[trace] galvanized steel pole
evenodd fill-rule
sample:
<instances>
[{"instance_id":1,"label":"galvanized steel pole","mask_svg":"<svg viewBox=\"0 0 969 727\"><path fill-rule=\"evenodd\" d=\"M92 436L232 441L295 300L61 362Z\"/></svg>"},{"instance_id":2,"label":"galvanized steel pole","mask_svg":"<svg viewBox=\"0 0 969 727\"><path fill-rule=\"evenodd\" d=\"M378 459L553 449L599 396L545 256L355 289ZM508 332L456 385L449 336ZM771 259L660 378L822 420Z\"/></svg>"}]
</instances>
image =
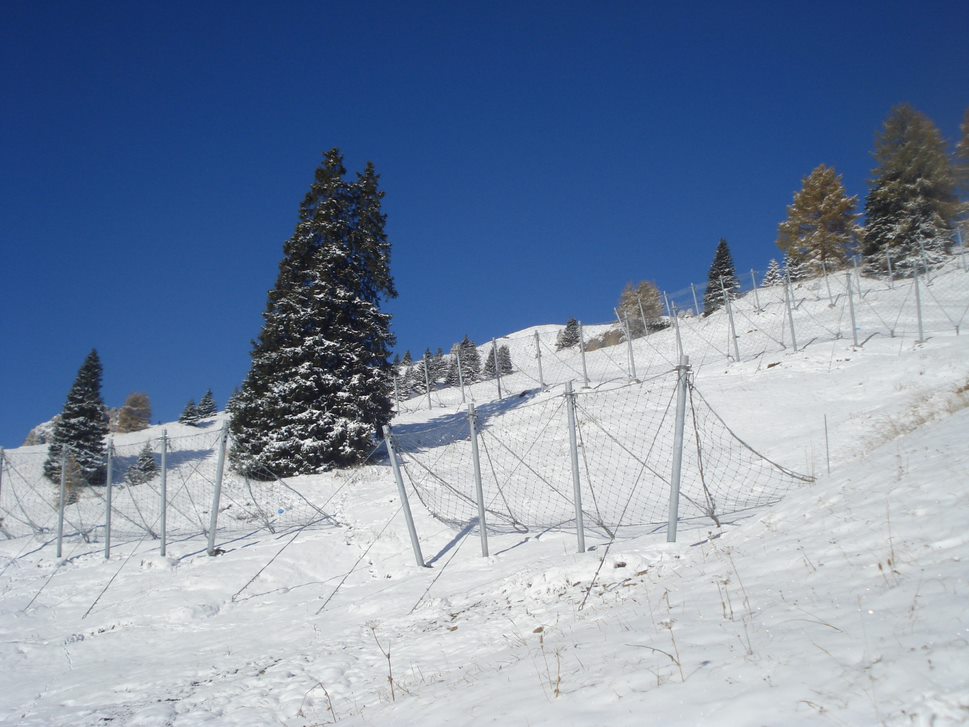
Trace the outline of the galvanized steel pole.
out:
<instances>
[{"instance_id":1,"label":"galvanized steel pole","mask_svg":"<svg viewBox=\"0 0 969 727\"><path fill-rule=\"evenodd\" d=\"M221 490L223 478L226 450L228 430L224 424L220 436L219 449L216 474L208 535L208 543L207 552L209 556L215 555L215 540L220 504Z\"/></svg>"},{"instance_id":2,"label":"galvanized steel pole","mask_svg":"<svg viewBox=\"0 0 969 727\"><path fill-rule=\"evenodd\" d=\"M677 368L677 398L673 448L673 454L667 535L667 542L676 542L683 447L685 423L685 412L690 368L689 363L689 357L684 355L680 360L680 364Z\"/></svg>"},{"instance_id":3,"label":"galvanized steel pole","mask_svg":"<svg viewBox=\"0 0 969 727\"><path fill-rule=\"evenodd\" d=\"M112 468L113 460L113 442L109 437L106 450L106 487L105 508L105 535L104 556L105 560L110 559L111 533L112 498L113 488L112 484L113 476Z\"/></svg>"},{"instance_id":4,"label":"galvanized steel pole","mask_svg":"<svg viewBox=\"0 0 969 727\"><path fill-rule=\"evenodd\" d=\"M575 397L571 380L566 385L565 393L567 405L569 428L569 435L575 511L576 519L578 552L585 552L584 521L582 507L581 490L576 432Z\"/></svg>"},{"instance_id":5,"label":"galvanized steel pole","mask_svg":"<svg viewBox=\"0 0 969 727\"><path fill-rule=\"evenodd\" d=\"M391 429L387 424L383 428L384 440L387 447L390 460L407 526L417 566L426 567L420 546L401 472L395 448L393 444Z\"/></svg>"},{"instance_id":6,"label":"galvanized steel pole","mask_svg":"<svg viewBox=\"0 0 969 727\"><path fill-rule=\"evenodd\" d=\"M489 555L483 490L480 466L478 443L478 432L475 407L472 402L468 407L468 418L472 452L473 473L475 486L475 493L479 518L479 527L482 558Z\"/></svg>"}]
</instances>

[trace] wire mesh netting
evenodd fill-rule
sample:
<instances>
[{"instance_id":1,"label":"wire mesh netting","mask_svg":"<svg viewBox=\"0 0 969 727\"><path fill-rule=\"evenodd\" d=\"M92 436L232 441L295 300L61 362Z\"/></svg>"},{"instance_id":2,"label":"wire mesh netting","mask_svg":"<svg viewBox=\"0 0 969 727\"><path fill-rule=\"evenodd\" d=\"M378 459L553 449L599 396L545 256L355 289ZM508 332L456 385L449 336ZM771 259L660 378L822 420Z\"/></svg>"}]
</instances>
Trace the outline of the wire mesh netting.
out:
<instances>
[{"instance_id":1,"label":"wire mesh netting","mask_svg":"<svg viewBox=\"0 0 969 727\"><path fill-rule=\"evenodd\" d=\"M169 537L191 536L210 532L222 433L221 429L174 437L157 437L135 442L111 443L110 469L97 485L71 471L65 478L64 509L64 533L92 539L105 528L109 493L112 535L160 538L162 525L162 494L167 504L164 530ZM225 466L223 470L216 523L217 532L235 532L265 529L272 531L289 527L332 522L331 516L283 479L266 472L257 480L242 476ZM59 474L52 479L45 475L46 448L34 447L4 452L0 493L0 532L9 537L53 532L56 528L61 495ZM110 473L110 493L105 485Z\"/></svg>"},{"instance_id":2,"label":"wire mesh netting","mask_svg":"<svg viewBox=\"0 0 969 727\"><path fill-rule=\"evenodd\" d=\"M580 342L561 346L562 326L544 326L496 340L495 347L508 347L513 367L512 373L451 386L442 381L432 382L430 393L415 394L400 390L398 412L457 407L469 401L488 401L570 381L595 386L645 379L676 366L682 354L689 355L696 369L711 363L756 360L768 354L788 353L841 339L861 346L876 336L918 341L941 335L960 335L969 323L969 273L965 254L959 249L939 267L925 269L916 277L868 277L860 265L787 284L757 285L757 271L741 277L745 284L722 306L703 316L706 285L693 285L665 296L669 308L659 324L636 326L650 331L627 342L624 326L617 321L582 326ZM480 347L482 358L493 348L491 343Z\"/></svg>"},{"instance_id":3,"label":"wire mesh netting","mask_svg":"<svg viewBox=\"0 0 969 727\"><path fill-rule=\"evenodd\" d=\"M577 392L573 396L579 497L585 525L612 537L622 527L667 523L675 447L675 404L679 371L668 370L648 380ZM574 527L577 520L569 421L569 393L545 396L537 395L481 406L474 413L478 434L479 466L487 528L498 531ZM691 384L686 390L681 482L681 519L707 518L718 524L722 516L775 503L786 493L813 480L766 459L735 435ZM459 528L478 518L470 412L450 415L424 425L397 427L393 436L407 476L422 503L440 520Z\"/></svg>"}]
</instances>

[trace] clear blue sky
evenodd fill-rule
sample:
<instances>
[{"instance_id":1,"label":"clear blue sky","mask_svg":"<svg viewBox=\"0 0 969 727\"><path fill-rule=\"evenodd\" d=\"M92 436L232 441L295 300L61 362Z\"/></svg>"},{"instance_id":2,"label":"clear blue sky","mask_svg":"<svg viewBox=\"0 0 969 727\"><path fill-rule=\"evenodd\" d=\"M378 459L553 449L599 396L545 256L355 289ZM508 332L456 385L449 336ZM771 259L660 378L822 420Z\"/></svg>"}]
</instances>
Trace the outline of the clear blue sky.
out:
<instances>
[{"instance_id":1,"label":"clear blue sky","mask_svg":"<svg viewBox=\"0 0 969 727\"><path fill-rule=\"evenodd\" d=\"M381 176L400 298L391 305L400 350L448 347L466 333L480 341L534 324L607 320L625 282L649 278L668 291L705 279L719 237L727 237L739 269L763 268L775 252L775 230L802 178L821 162L838 168L850 192L864 198L874 135L893 105L906 100L930 116L953 141L969 98L969 2L785 3L472 3L30 2L6 0L0 6L0 210L2 333L0 353L0 445L17 446L32 426L58 413L86 353L96 346L104 362L104 399L115 407L133 390L151 395L157 421L176 418L186 402L212 387L221 406L248 370L250 347L299 205L324 150L340 146L352 171L372 160Z\"/></svg>"}]
</instances>

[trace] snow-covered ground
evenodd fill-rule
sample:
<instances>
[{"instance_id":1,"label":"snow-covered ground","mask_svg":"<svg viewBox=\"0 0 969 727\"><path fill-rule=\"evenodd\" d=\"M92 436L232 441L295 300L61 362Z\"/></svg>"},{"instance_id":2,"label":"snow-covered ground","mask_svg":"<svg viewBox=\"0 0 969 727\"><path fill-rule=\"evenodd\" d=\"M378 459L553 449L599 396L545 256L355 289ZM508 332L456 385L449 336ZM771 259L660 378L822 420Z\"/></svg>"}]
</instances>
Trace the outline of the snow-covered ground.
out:
<instances>
[{"instance_id":1,"label":"snow-covered ground","mask_svg":"<svg viewBox=\"0 0 969 727\"><path fill-rule=\"evenodd\" d=\"M491 533L489 558L480 557L477 531L449 528L411 499L428 569L415 565L392 474L386 464L290 481L309 501L326 507L337 524L221 538L222 556L207 557L200 537L173 541L162 559L153 540L120 539L106 562L100 544L71 540L60 563L47 539L24 537L0 542L0 724L21 725L367 725L841 724L948 725L969 723L969 339L938 324L927 342L877 336L855 349L849 337L813 344L799 352L779 349L731 363L697 337L689 342L700 391L738 436L774 461L817 477L774 506L749 513L716 530L712 521L682 529L678 543L668 544L663 532L607 541L602 533L589 534L589 553L576 553L574 531ZM419 425L462 410L457 392L438 393L429 412L415 398L395 426ZM506 382L512 392L533 387L537 372L527 355L534 331L509 336L519 376ZM671 351L668 343L637 341L640 372L667 366L655 350ZM622 346L589 355L603 371L626 356ZM709 341L724 340L723 316L708 332ZM576 359L561 355L560 372L574 369ZM826 463L824 418L830 438L830 475ZM478 402L489 397L479 383Z\"/></svg>"}]
</instances>

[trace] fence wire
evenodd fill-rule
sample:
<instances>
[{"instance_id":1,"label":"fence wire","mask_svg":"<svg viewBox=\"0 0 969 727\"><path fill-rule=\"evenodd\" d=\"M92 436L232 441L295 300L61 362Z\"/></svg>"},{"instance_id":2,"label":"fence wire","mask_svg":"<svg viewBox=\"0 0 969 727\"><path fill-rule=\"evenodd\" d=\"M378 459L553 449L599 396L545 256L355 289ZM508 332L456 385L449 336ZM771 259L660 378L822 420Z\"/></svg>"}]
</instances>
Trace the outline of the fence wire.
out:
<instances>
[{"instance_id":1,"label":"fence wire","mask_svg":"<svg viewBox=\"0 0 969 727\"><path fill-rule=\"evenodd\" d=\"M674 456L677 370L668 370L647 381L580 391L574 394L581 509L586 526L613 538L619 527L660 525L667 522ZM568 415L567 392L483 406L477 409L480 473L488 528L493 531L526 531L575 527L576 513ZM685 419L681 477L681 519L707 518L718 525L721 517L777 502L784 494L813 480L764 458L731 431L694 386L690 387ZM478 518L469 414L456 413L429 424L399 426L394 433L396 447L417 497L435 517L459 529Z\"/></svg>"}]
</instances>

